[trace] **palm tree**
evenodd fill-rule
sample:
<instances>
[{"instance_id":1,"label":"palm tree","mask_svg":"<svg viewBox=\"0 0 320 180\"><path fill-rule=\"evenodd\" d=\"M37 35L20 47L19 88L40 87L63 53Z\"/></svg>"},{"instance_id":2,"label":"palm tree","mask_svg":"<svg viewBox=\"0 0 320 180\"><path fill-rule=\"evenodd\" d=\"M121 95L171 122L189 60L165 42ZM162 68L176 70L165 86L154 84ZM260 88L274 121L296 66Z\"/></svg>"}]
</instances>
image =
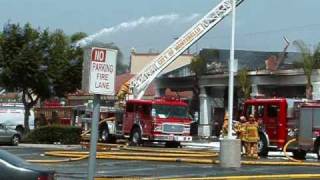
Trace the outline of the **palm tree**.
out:
<instances>
[{"instance_id":1,"label":"palm tree","mask_svg":"<svg viewBox=\"0 0 320 180\"><path fill-rule=\"evenodd\" d=\"M238 71L238 77L237 77L241 90L244 99L248 99L250 97L251 89L251 83L250 79L248 75L248 70L245 68Z\"/></svg>"},{"instance_id":2,"label":"palm tree","mask_svg":"<svg viewBox=\"0 0 320 180\"><path fill-rule=\"evenodd\" d=\"M306 86L306 98L308 99L312 99L312 89L311 78L313 69L319 68L320 66L320 43L319 43L314 51L310 50L306 44L301 40L297 40L292 43L300 50L302 57L301 61L295 62L295 66L299 68L303 68L305 76L306 76L307 83Z\"/></svg>"}]
</instances>

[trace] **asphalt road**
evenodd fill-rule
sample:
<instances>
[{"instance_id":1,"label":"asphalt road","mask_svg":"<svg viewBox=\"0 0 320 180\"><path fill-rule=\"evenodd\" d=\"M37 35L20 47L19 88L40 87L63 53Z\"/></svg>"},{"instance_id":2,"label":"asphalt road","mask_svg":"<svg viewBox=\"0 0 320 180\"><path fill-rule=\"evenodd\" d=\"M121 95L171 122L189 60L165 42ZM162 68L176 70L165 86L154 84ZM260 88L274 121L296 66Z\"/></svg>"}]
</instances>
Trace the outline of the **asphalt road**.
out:
<instances>
[{"instance_id":1,"label":"asphalt road","mask_svg":"<svg viewBox=\"0 0 320 180\"><path fill-rule=\"evenodd\" d=\"M225 169L218 166L220 165L211 165L171 162L134 161L120 160L97 160L97 176L120 177L128 177L137 176L142 178L145 177L157 179L161 178L178 177L195 177L218 176L243 175L260 175L269 174L314 173L320 173L320 167L286 166L243 166L238 169ZM57 172L56 176L58 180L65 180L86 179L88 168L88 159L84 160L64 163L48 164L40 164L42 165L55 170ZM1 149L4 149L25 159L42 159L53 158L42 156L45 151L59 150L54 148L29 147L23 146L13 147L7 146L0 146ZM74 149L78 151L82 149Z\"/></svg>"}]
</instances>

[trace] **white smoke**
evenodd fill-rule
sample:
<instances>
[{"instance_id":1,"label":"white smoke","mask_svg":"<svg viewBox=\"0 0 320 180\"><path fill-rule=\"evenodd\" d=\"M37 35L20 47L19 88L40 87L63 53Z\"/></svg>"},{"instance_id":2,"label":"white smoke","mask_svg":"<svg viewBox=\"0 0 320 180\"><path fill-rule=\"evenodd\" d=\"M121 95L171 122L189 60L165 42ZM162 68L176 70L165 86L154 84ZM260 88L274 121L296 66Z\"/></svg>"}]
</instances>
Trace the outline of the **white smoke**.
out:
<instances>
[{"instance_id":1,"label":"white smoke","mask_svg":"<svg viewBox=\"0 0 320 180\"><path fill-rule=\"evenodd\" d=\"M93 41L95 39L102 35L106 36L107 35L111 33L115 33L119 31L126 30L130 30L135 28L141 25L146 25L153 24L165 21L170 23L174 21L180 20L182 18L177 14L167 14L165 15L154 16L148 17L141 17L138 19L133 21L125 22L119 24L115 26L109 28L105 28L96 33L84 38L76 43L76 46L80 46L82 47ZM185 22L191 21L193 20L199 16L198 14L191 14L193 15L183 18L182 21Z\"/></svg>"},{"instance_id":2,"label":"white smoke","mask_svg":"<svg viewBox=\"0 0 320 180\"><path fill-rule=\"evenodd\" d=\"M198 18L200 15L196 13L195 13L190 16L185 18L184 21L185 22L189 22L194 20Z\"/></svg>"}]
</instances>

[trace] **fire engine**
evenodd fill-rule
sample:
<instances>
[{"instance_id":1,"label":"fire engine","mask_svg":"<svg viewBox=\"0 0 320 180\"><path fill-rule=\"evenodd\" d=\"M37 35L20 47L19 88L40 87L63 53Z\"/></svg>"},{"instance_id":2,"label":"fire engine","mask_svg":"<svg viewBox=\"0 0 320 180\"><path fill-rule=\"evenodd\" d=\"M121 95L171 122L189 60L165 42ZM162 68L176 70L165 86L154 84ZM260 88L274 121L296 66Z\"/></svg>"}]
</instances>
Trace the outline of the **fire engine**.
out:
<instances>
[{"instance_id":1,"label":"fire engine","mask_svg":"<svg viewBox=\"0 0 320 180\"><path fill-rule=\"evenodd\" d=\"M163 97L161 98L157 98L153 100L128 100L126 103L125 109L112 107L102 106L100 108L100 121L103 122L99 124L99 140L103 142L113 142L117 139L125 138L129 139L131 145L139 145L146 141L152 141L165 142L167 147L176 147L180 145L180 142L185 142L193 140L190 134L190 124L192 123L192 119L188 113L188 104L182 100L175 97ZM86 131L90 126L92 115L92 108L85 106L74 106L75 123L82 127Z\"/></svg>"},{"instance_id":2,"label":"fire engine","mask_svg":"<svg viewBox=\"0 0 320 180\"><path fill-rule=\"evenodd\" d=\"M131 144L137 145L146 140L153 141L165 141L167 145L174 146L178 146L180 142L192 140L190 133L190 125L192 120L188 115L188 104L176 98L164 98L149 100L143 100L141 99L149 85L159 74L181 54L210 30L232 11L232 4L233 0L223 0L182 35L170 45L131 79L129 81L122 85L117 95L118 99L124 106L123 118L121 120L111 121L107 121L104 132L108 132L108 137L116 136L119 131L110 129L110 127L117 127L122 128L122 135L125 137L130 139ZM242 4L243 0L236 0L236 5ZM103 135L105 133L99 133Z\"/></svg>"},{"instance_id":3,"label":"fire engine","mask_svg":"<svg viewBox=\"0 0 320 180\"><path fill-rule=\"evenodd\" d=\"M130 143L133 145L137 145L141 144L143 140L152 141L162 141L166 142L166 146L171 147L176 147L180 145L179 141L180 142L185 142L193 140L190 134L190 124L192 123L192 119L188 113L188 104L179 99L173 97L169 98L169 97L152 100L128 100L126 103L126 107L124 116L123 121L123 133L125 137L130 138Z\"/></svg>"},{"instance_id":4,"label":"fire engine","mask_svg":"<svg viewBox=\"0 0 320 180\"><path fill-rule=\"evenodd\" d=\"M308 101L295 99L277 98L259 98L257 99L248 99L244 104L243 114L247 116L250 114L254 114L261 126L259 136L260 134L259 150L261 155L267 156L269 149L273 148L281 150L288 141L296 137L297 142L288 147L293 153L294 157L301 159L305 158L307 152L315 152L319 159L320 153L319 144L320 146L320 102L314 101Z\"/></svg>"}]
</instances>

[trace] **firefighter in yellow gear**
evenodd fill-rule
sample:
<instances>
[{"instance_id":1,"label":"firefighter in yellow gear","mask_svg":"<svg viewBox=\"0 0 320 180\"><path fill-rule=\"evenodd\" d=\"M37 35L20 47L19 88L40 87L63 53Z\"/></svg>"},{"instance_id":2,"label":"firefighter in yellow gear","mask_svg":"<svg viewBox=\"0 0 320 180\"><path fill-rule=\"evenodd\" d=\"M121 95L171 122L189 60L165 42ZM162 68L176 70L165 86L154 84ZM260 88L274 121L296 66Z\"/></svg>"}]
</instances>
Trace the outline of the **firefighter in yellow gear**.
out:
<instances>
[{"instance_id":1,"label":"firefighter in yellow gear","mask_svg":"<svg viewBox=\"0 0 320 180\"><path fill-rule=\"evenodd\" d=\"M237 138L241 140L242 141L244 140L245 136L246 126L246 122L247 124L245 116L241 116L240 118L240 122L239 120L235 125L235 130L237 134Z\"/></svg>"},{"instance_id":2,"label":"firefighter in yellow gear","mask_svg":"<svg viewBox=\"0 0 320 180\"><path fill-rule=\"evenodd\" d=\"M245 116L241 116L239 121L235 124L235 130L237 134L237 138L241 140L241 149L242 153L245 153L244 145L245 145L246 132L246 125L247 121Z\"/></svg>"},{"instance_id":3,"label":"firefighter in yellow gear","mask_svg":"<svg viewBox=\"0 0 320 180\"><path fill-rule=\"evenodd\" d=\"M253 115L250 115L249 120L246 124L245 127L245 138L243 139L245 144L246 152L247 157L255 158L259 158L258 153L258 147L259 135L258 131L259 125Z\"/></svg>"},{"instance_id":4,"label":"firefighter in yellow gear","mask_svg":"<svg viewBox=\"0 0 320 180\"><path fill-rule=\"evenodd\" d=\"M126 95L129 94L129 89L130 91L129 86L130 86L129 82L125 82L127 83L122 84L117 94L118 101L119 99L120 101L125 99Z\"/></svg>"},{"instance_id":5,"label":"firefighter in yellow gear","mask_svg":"<svg viewBox=\"0 0 320 180\"><path fill-rule=\"evenodd\" d=\"M222 137L227 136L228 132L228 122L229 116L227 112L226 112L224 116L224 119L222 127L221 132Z\"/></svg>"}]
</instances>

